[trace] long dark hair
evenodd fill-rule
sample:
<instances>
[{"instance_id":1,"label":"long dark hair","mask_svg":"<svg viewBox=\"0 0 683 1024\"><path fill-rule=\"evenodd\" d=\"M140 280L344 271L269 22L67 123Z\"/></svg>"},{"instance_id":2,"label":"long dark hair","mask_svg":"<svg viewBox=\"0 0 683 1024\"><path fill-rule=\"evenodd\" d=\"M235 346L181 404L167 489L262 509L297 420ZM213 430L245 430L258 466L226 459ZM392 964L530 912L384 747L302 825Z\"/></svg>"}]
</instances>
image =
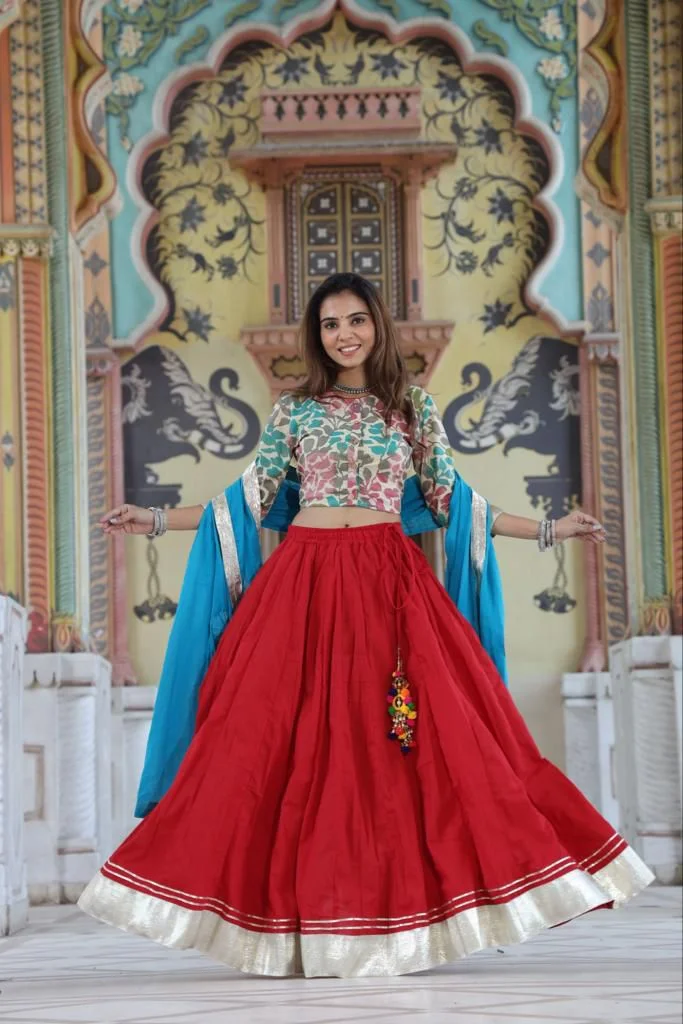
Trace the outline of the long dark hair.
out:
<instances>
[{"instance_id":1,"label":"long dark hair","mask_svg":"<svg viewBox=\"0 0 683 1024\"><path fill-rule=\"evenodd\" d=\"M407 368L399 347L396 329L383 297L372 283L356 273L337 273L327 278L313 293L306 307L300 329L300 344L307 371L307 379L294 393L302 397L321 398L335 383L340 367L326 353L321 341L320 309L327 297L349 291L364 301L368 307L375 327L375 344L367 360L367 378L369 387L385 406L385 417L388 421L396 410L410 417L410 411L406 396L408 381Z\"/></svg>"}]
</instances>

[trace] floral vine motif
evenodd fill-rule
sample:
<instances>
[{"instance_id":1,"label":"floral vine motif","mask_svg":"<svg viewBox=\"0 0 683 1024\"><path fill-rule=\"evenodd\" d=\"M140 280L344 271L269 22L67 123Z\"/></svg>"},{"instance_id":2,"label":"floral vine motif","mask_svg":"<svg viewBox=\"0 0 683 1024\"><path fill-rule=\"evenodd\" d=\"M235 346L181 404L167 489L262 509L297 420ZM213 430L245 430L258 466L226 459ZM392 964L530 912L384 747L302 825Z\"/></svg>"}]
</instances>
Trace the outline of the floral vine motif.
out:
<instances>
[{"instance_id":1,"label":"floral vine motif","mask_svg":"<svg viewBox=\"0 0 683 1024\"><path fill-rule=\"evenodd\" d=\"M562 130L561 111L561 101L573 97L576 93L576 0L480 0L484 5L497 11L502 21L512 22L521 34L534 45L550 54L539 61L536 70L550 93L549 109L551 126L557 134ZM483 24L479 21L480 31Z\"/></svg>"},{"instance_id":2,"label":"floral vine motif","mask_svg":"<svg viewBox=\"0 0 683 1024\"><path fill-rule=\"evenodd\" d=\"M225 15L224 24L224 28L229 28L239 20L258 10L261 5L261 0L245 0L245 2L238 4L238 6L233 8Z\"/></svg>"},{"instance_id":3,"label":"floral vine motif","mask_svg":"<svg viewBox=\"0 0 683 1024\"><path fill-rule=\"evenodd\" d=\"M500 53L503 57L508 57L509 49L507 42L498 34L488 27L484 20L480 19L473 24L471 30L471 35L478 39L484 48Z\"/></svg>"},{"instance_id":4,"label":"floral vine motif","mask_svg":"<svg viewBox=\"0 0 683 1024\"><path fill-rule=\"evenodd\" d=\"M145 66L168 38L178 35L182 25L211 4L211 0L114 0L105 7L103 15L103 55L113 80L113 89L106 101L107 114L119 119L119 132L122 145L129 151L132 145L128 135L130 123L130 110L145 87L141 77L131 73L133 69ZM189 39L180 45L176 51L176 60L180 62L191 52L209 39L206 28L198 27Z\"/></svg>"},{"instance_id":5,"label":"floral vine motif","mask_svg":"<svg viewBox=\"0 0 683 1024\"><path fill-rule=\"evenodd\" d=\"M533 206L534 199L549 177L548 159L540 146L533 138L519 136L514 129L514 107L512 98L504 86L478 77L464 75L448 50L438 44L429 46L433 55L442 57L436 89L439 98L433 107L425 109L425 126L428 134L440 138L446 129L457 143L463 159L456 175L441 175L434 188L442 203L441 209L425 218L435 224L435 242L425 244L428 249L443 251L445 257L441 273L457 272L463 276L481 272L491 279L504 263L507 254L517 253L516 268L509 273L517 289L513 302L497 300L485 306L480 318L486 334L500 327L509 328L530 312L524 301L524 283L547 249L549 239L547 222Z\"/></svg>"},{"instance_id":6,"label":"floral vine motif","mask_svg":"<svg viewBox=\"0 0 683 1024\"><path fill-rule=\"evenodd\" d=\"M197 166L200 176L187 181L170 180L167 173L170 167L161 167L146 173L143 179L146 194L161 213L152 235L151 261L161 280L167 283L171 262L179 263L186 270L209 283L216 277L226 281L242 274L248 278L247 262L251 256L263 254L256 244L255 232L264 223L252 215L248 202L252 190L246 182L239 188L233 183L225 180L220 155L226 138L211 141L215 151L211 153L209 140L196 131L186 142L172 143L165 152L180 159L174 170ZM190 335L207 342L215 328L211 315L195 303L177 312L173 301L172 314L165 328L185 342Z\"/></svg>"}]
</instances>

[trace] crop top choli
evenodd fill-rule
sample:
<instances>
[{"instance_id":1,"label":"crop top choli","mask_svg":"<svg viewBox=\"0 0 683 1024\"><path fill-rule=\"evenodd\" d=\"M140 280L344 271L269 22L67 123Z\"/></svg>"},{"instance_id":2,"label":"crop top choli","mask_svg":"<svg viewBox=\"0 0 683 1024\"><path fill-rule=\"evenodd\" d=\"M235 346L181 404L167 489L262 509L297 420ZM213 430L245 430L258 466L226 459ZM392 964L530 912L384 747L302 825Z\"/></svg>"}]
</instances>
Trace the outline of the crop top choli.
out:
<instances>
[{"instance_id":1,"label":"crop top choli","mask_svg":"<svg viewBox=\"0 0 683 1024\"><path fill-rule=\"evenodd\" d=\"M445 431L433 399L421 388L412 386L407 393L415 414L410 427L404 414L395 411L389 424L385 422L383 404L373 394L350 399L332 393L317 399L284 395L277 401L260 441L255 461L263 516L269 510L292 462L296 464L300 478L300 509L316 506L365 508L400 515L404 480L414 468L427 504L439 525L447 526L451 499L456 474Z\"/></svg>"}]
</instances>

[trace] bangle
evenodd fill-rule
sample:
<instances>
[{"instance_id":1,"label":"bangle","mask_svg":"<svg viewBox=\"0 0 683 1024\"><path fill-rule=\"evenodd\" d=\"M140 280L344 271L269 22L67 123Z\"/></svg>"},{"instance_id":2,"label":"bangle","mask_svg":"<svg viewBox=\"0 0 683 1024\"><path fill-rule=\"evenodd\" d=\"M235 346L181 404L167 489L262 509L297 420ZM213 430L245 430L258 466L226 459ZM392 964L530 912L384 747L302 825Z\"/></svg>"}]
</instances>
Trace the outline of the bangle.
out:
<instances>
[{"instance_id":1,"label":"bangle","mask_svg":"<svg viewBox=\"0 0 683 1024\"><path fill-rule=\"evenodd\" d=\"M537 539L539 549L542 553L555 546L557 541L556 524L555 520L544 519L538 524Z\"/></svg>"},{"instance_id":2,"label":"bangle","mask_svg":"<svg viewBox=\"0 0 683 1024\"><path fill-rule=\"evenodd\" d=\"M146 535L151 538L161 537L167 532L168 526L168 517L166 511L157 507L149 507L149 510L152 511L154 519L152 530Z\"/></svg>"}]
</instances>

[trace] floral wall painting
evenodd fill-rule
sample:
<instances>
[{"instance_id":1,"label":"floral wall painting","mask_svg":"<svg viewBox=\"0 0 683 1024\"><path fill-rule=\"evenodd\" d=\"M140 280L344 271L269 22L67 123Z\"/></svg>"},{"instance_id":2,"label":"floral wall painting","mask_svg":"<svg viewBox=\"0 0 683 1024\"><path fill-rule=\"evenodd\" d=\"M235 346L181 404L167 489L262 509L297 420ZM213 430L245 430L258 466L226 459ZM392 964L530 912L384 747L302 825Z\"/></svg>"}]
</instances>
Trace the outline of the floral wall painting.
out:
<instances>
[{"instance_id":1,"label":"floral wall painting","mask_svg":"<svg viewBox=\"0 0 683 1024\"><path fill-rule=\"evenodd\" d=\"M364 89L415 90L419 97L418 145L452 147L454 156L420 187L423 318L456 324L428 386L441 407L459 468L480 492L524 515L537 509L557 514L578 503L580 488L577 334L580 314L580 259L573 154L557 141L576 127L575 4L429 0L356 0L218 5L207 0L113 0L103 7L104 46L114 88L107 98L109 152L122 188L123 209L112 225L113 320L109 332L125 353L121 377L126 500L168 506L211 498L249 464L272 399L260 365L240 338L271 323L270 265L274 232L267 188L244 157L275 143L264 133L264 95L351 93ZM579 607L580 569L572 553L564 564L541 558L531 572L520 570L518 553L501 556L515 606L533 609L553 630L555 649L570 667L582 638L581 616L560 614ZM180 584L175 565L185 552L185 538L170 537L164 547L135 539L128 569L135 601L131 609L133 646L166 631ZM286 218L297 217L297 231L285 227L286 325L295 324L312 279L293 279L306 268L324 266L323 239L313 239L303 211L296 213L294 199L306 192L294 178L283 183ZM325 167L301 167L302 181L345 193L351 171L369 185L395 189L398 210L404 185L388 168L366 167L362 159L336 176L333 144ZM405 247L405 225L387 201L379 239L400 253ZM392 296L395 316L406 317L409 291L401 284ZM320 139L326 135L321 103Z\"/></svg>"},{"instance_id":2,"label":"floral wall painting","mask_svg":"<svg viewBox=\"0 0 683 1024\"><path fill-rule=\"evenodd\" d=\"M330 0L317 4L304 0L282 4L277 0L220 5L210 0L145 0L111 0L103 10L106 57L114 87L107 99L110 158L119 176L124 209L113 225L115 283L124 278L143 196L136 195L140 172L129 173L128 155L134 146L167 129L167 121L158 117L165 102L166 83L177 79L183 67L196 68L198 78L205 78L219 50L229 48L229 39L268 33L271 40L280 35L291 41L293 27L307 16L317 24L342 8L356 25L371 25L376 34L401 33L404 19L429 18L436 38L441 27L457 35L464 50L481 52L482 64L490 53L492 68L503 55L536 119L547 124L549 134L560 129L571 134L576 128L576 3L572 0L554 4L533 0L460 0L456 5L445 0L344 0L336 5ZM552 192L561 217L564 251L568 259L576 261L575 275L579 281L579 240L572 180L577 169L574 147L555 147ZM115 337L122 339L139 338L135 328L152 315L154 292L145 293L146 268L135 291L123 297L115 287ZM544 299L567 324L582 316L577 291L566 288L566 276L552 259L544 270ZM311 54L310 77L296 76L297 61L285 67L278 85L293 89L315 77L315 54ZM323 86L349 77L343 67L344 75L318 77ZM360 85L370 80L371 62L358 72ZM407 80L391 75L389 54L384 82ZM351 49L345 56L349 67L355 66L356 56ZM557 173L564 162L565 174Z\"/></svg>"},{"instance_id":3,"label":"floral wall painting","mask_svg":"<svg viewBox=\"0 0 683 1024\"><path fill-rule=\"evenodd\" d=\"M513 25L522 36L531 43L543 54L537 61L535 71L549 94L548 110L550 123L554 131L561 132L563 127L561 114L563 102L576 96L576 0L565 0L559 4L556 0L480 0L481 3L495 11L500 19ZM507 55L508 47L504 40L488 26L487 21L479 20L473 27L473 34L491 48Z\"/></svg>"},{"instance_id":4,"label":"floral wall painting","mask_svg":"<svg viewBox=\"0 0 683 1024\"><path fill-rule=\"evenodd\" d=\"M113 81L112 91L106 102L107 114L118 121L119 137L124 148L131 149L131 141L129 137L130 111L145 88L143 80L134 72L150 63L166 41L177 37L182 27L190 24L197 14L211 7L211 0L115 0L105 5L103 16L103 54ZM175 49L174 56L176 63L181 63L210 40L206 26L198 26Z\"/></svg>"},{"instance_id":5,"label":"floral wall painting","mask_svg":"<svg viewBox=\"0 0 683 1024\"><path fill-rule=\"evenodd\" d=\"M537 133L523 134L516 126L516 102L509 88L493 74L465 74L453 48L438 38L423 37L399 46L373 29L360 29L339 16L322 28L305 34L284 48L254 40L229 51L217 73L188 83L175 94L168 116L168 141L150 152L140 170L141 191L153 214L145 231L147 264L166 295L166 317L162 326L183 338L196 333L204 340L214 326L210 310L179 301L183 279L207 293L226 281L226 295L232 279L249 278L249 267L256 269L266 241L263 200L237 168L231 168L230 155L236 150L242 153L260 143L261 91L359 87L369 85L421 89L425 142L450 142L459 149L460 158L440 175L436 188L438 210L425 210L425 221L434 223L426 247L441 250L443 270L468 276L478 269L491 280L493 268L502 268L518 281L511 319L530 310L523 293L534 272L549 256L552 229L547 194L552 175L551 159ZM473 210L485 224L476 230L472 226Z\"/></svg>"},{"instance_id":6,"label":"floral wall painting","mask_svg":"<svg viewBox=\"0 0 683 1024\"><path fill-rule=\"evenodd\" d=\"M442 414L458 470L474 489L513 514L559 516L580 502L604 522L608 541L598 550L569 545L542 555L533 546L496 542L506 595L511 676L543 733L549 713L560 744L558 680L563 672L602 670L609 646L638 630L666 632L667 589L683 550L673 494L678 455L664 453L678 412L674 359L678 325L668 290L679 262L680 178L679 7L677 0L638 0L632 12L617 0L75 0L63 4L3 0L6 112L0 252L0 385L6 410L0 421L1 589L18 594L31 610L31 650L70 649L93 639L98 653L112 661L115 681L156 684L193 536L174 530L159 541L133 536L113 546L95 528L100 514L122 501L170 507L209 501L248 468L275 397L299 383L306 369L297 349L297 326L310 291L331 270L357 268L373 280L389 303L412 378L431 392ZM644 286L643 331L624 312L629 245L635 277ZM76 491L51 469L55 449L79 472ZM656 406L663 440L630 426ZM64 246L50 241L46 209L48 192ZM22 374L44 402L26 402L15 385ZM39 512L11 532L27 496ZM653 506L646 531L635 513L645 499ZM56 173L45 178L47 162L66 145L70 160L55 158ZM437 535L424 548L438 562ZM543 630L543 651L528 643ZM630 154L625 135L641 140Z\"/></svg>"}]
</instances>

